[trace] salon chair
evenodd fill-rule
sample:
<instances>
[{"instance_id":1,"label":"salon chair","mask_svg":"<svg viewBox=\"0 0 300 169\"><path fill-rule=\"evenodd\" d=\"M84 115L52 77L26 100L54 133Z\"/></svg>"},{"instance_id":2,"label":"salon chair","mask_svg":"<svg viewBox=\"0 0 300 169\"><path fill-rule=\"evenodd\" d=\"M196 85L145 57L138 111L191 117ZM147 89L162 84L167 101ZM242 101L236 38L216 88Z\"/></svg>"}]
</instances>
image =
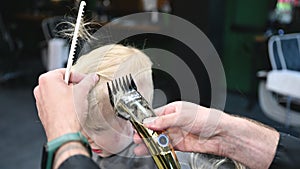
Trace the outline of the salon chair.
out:
<instances>
[{"instance_id":1,"label":"salon chair","mask_svg":"<svg viewBox=\"0 0 300 169\"><path fill-rule=\"evenodd\" d=\"M285 125L287 129L290 126L300 126L300 59L300 33L296 33L292 34L280 35L275 35L270 38L268 42L268 51L270 62L271 62L272 70L264 74L259 71L260 77L265 76L265 80L261 80L259 87L259 99L260 105L265 114L272 119Z\"/></svg>"}]
</instances>

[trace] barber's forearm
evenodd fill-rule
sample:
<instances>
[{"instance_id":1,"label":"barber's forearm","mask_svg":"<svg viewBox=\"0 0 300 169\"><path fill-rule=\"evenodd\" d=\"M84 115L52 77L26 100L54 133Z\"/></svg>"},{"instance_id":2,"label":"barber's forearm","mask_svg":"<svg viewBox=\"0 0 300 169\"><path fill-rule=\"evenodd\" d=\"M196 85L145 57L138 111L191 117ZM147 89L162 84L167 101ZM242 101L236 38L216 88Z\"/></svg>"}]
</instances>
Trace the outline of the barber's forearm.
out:
<instances>
[{"instance_id":1,"label":"barber's forearm","mask_svg":"<svg viewBox=\"0 0 300 169\"><path fill-rule=\"evenodd\" d=\"M223 150L224 155L240 162L252 169L268 169L274 157L279 139L279 133L275 130L264 126L255 122L250 121L250 120L237 117L230 116L226 116L221 124L223 129L222 133L222 142L220 143Z\"/></svg>"},{"instance_id":2,"label":"barber's forearm","mask_svg":"<svg viewBox=\"0 0 300 169\"><path fill-rule=\"evenodd\" d=\"M55 154L55 157L53 165L53 169L57 169L63 162L72 156L77 155L84 155L88 157L89 157L89 154L84 146L79 142L75 141L73 142L69 142L61 146Z\"/></svg>"}]
</instances>

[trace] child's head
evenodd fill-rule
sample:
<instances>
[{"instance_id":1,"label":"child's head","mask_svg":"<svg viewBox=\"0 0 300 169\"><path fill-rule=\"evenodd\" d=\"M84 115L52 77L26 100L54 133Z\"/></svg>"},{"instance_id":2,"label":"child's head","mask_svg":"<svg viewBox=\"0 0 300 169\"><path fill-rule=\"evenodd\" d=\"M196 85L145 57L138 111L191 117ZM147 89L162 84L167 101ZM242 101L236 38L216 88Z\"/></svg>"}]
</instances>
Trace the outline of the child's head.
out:
<instances>
[{"instance_id":1,"label":"child's head","mask_svg":"<svg viewBox=\"0 0 300 169\"><path fill-rule=\"evenodd\" d=\"M132 141L133 128L129 122L117 117L109 101L108 92L106 83L112 80L126 75L131 74L137 86L139 92L144 96L147 101L151 104L153 95L153 85L151 68L152 64L149 58L144 53L137 49L120 45L107 45L96 49L85 55L81 56L72 68L73 71L86 74L91 73L97 73L100 75L100 79L98 83L90 93L88 97L88 103L89 107L88 112L79 116L81 124L89 139L92 149L94 149L97 154L103 157L106 157L119 152L126 148Z\"/></svg>"}]
</instances>

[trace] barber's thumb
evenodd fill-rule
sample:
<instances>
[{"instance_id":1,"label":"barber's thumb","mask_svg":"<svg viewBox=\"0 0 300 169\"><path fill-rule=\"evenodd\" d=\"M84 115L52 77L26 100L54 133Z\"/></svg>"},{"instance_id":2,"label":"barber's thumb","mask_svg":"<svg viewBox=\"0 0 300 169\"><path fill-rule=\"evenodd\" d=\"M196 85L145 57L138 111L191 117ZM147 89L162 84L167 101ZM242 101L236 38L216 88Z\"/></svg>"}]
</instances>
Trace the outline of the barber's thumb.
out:
<instances>
[{"instance_id":1,"label":"barber's thumb","mask_svg":"<svg viewBox=\"0 0 300 169\"><path fill-rule=\"evenodd\" d=\"M97 74L93 73L94 74L90 74L88 75L77 84L76 87L77 87L82 91L88 92L86 94L96 85L99 80L99 76Z\"/></svg>"}]
</instances>

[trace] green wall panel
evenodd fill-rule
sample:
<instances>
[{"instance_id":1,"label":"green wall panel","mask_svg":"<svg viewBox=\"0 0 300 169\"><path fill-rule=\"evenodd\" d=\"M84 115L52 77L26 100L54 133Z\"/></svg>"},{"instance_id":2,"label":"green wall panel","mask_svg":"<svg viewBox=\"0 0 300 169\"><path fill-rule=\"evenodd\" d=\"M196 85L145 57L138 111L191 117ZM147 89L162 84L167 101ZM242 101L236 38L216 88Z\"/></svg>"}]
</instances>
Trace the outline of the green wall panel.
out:
<instances>
[{"instance_id":1,"label":"green wall panel","mask_svg":"<svg viewBox=\"0 0 300 169\"><path fill-rule=\"evenodd\" d=\"M223 50L224 51L222 59L224 65L225 73L226 71L227 85L229 90L248 93L249 92L256 92L251 90L251 77L253 76L253 72L251 72L253 61L253 51L254 38L255 36L263 33L264 32L255 31L264 27L267 21L269 1L261 0L227 0L226 7L226 13L225 26ZM233 29L234 25L240 28L238 29Z\"/></svg>"}]
</instances>

